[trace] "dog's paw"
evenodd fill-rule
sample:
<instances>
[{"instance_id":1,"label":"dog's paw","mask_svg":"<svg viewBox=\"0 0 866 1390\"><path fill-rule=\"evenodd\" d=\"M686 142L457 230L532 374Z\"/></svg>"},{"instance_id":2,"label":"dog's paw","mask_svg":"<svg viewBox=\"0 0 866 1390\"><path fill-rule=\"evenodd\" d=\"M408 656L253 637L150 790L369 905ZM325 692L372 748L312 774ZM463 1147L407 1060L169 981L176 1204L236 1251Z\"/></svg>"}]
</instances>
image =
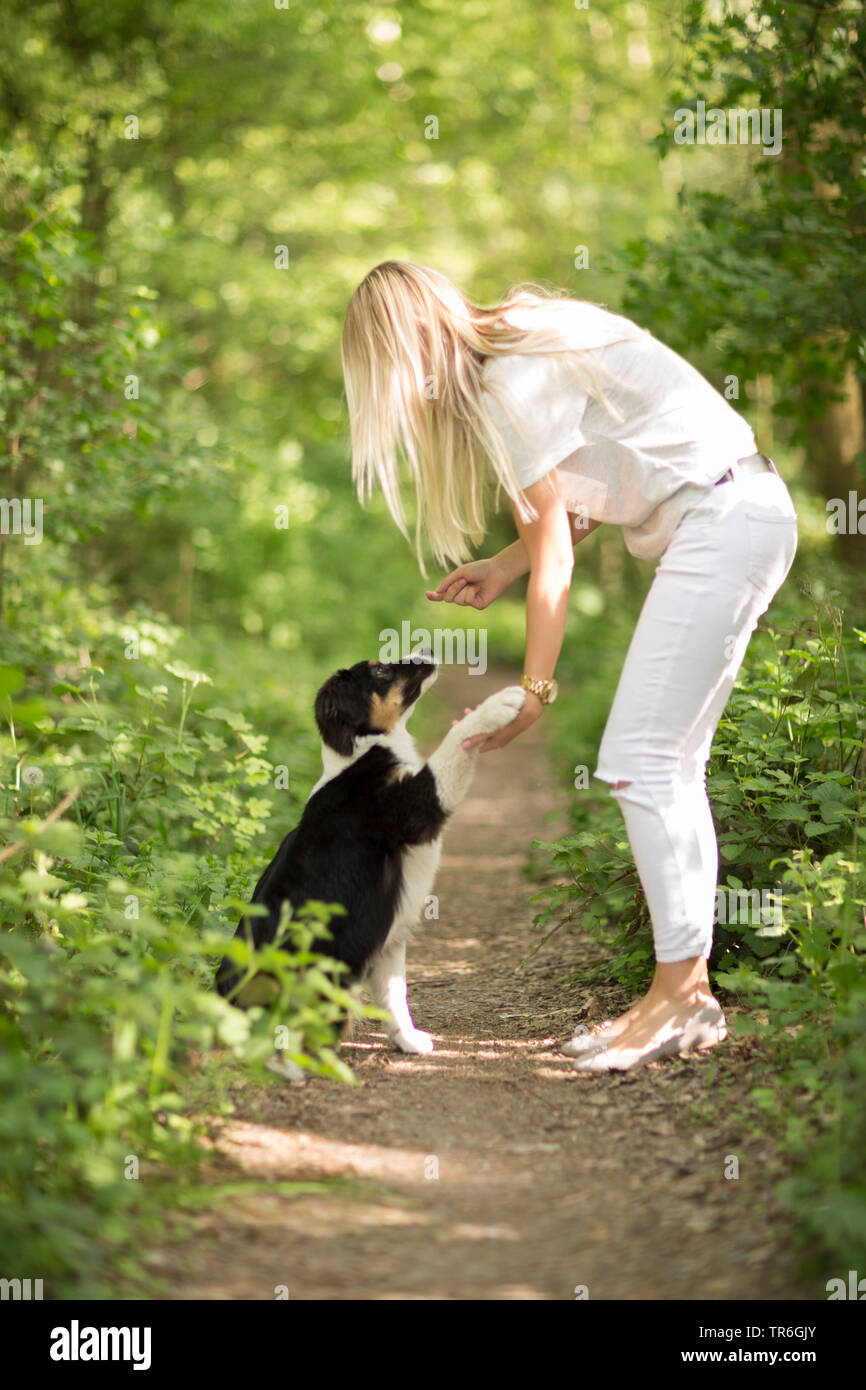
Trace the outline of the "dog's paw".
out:
<instances>
[{"instance_id":1,"label":"dog's paw","mask_svg":"<svg viewBox=\"0 0 866 1390\"><path fill-rule=\"evenodd\" d=\"M416 1029L410 1033L404 1032L395 1033L392 1038L394 1045L401 1051L405 1053L423 1055L432 1053L434 1049L434 1043L430 1034Z\"/></svg>"},{"instance_id":2,"label":"dog's paw","mask_svg":"<svg viewBox=\"0 0 866 1390\"><path fill-rule=\"evenodd\" d=\"M472 734L481 733L494 733L505 727L515 719L523 707L525 700L525 692L521 686L509 686L488 697L467 719L472 725Z\"/></svg>"}]
</instances>

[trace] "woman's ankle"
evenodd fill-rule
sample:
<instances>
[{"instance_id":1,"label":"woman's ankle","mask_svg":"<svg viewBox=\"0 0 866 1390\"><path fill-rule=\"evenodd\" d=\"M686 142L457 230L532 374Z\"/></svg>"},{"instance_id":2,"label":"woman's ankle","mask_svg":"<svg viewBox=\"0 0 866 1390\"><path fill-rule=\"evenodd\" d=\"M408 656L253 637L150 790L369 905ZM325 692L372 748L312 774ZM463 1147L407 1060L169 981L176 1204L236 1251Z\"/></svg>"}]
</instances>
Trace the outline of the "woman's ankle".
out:
<instances>
[{"instance_id":1,"label":"woman's ankle","mask_svg":"<svg viewBox=\"0 0 866 1390\"><path fill-rule=\"evenodd\" d=\"M658 962L650 990L655 1002L681 1006L696 1006L707 1002L712 996L708 973L706 956L697 956L674 962Z\"/></svg>"}]
</instances>

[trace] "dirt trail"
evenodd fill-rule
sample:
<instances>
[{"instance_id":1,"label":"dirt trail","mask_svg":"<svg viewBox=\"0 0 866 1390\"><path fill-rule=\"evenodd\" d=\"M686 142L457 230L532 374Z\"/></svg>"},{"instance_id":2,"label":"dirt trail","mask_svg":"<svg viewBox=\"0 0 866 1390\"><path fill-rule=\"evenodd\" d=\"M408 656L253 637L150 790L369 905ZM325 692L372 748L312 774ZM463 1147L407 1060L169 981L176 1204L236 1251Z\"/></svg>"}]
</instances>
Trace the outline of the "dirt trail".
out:
<instances>
[{"instance_id":1,"label":"dirt trail","mask_svg":"<svg viewBox=\"0 0 866 1390\"><path fill-rule=\"evenodd\" d=\"M518 974L516 968L536 943L524 861L532 838L552 838L563 805L545 759L542 720L505 750L482 758L470 795L449 826L438 889L440 920L425 922L409 955L410 1002L417 1026L433 1032L437 1049L431 1057L405 1057L390 1050L375 1023L362 1026L346 1052L360 1084L354 1089L332 1082L236 1089L237 1114L221 1133L218 1158L203 1179L339 1180L327 1195L281 1195L258 1184L197 1218L195 1235L172 1253L171 1297L185 1299L273 1299L275 1286L286 1285L291 1299L573 1299L576 1286L586 1286L590 1299L764 1299L815 1297L796 1275L794 1255L767 1218L767 1147L759 1136L745 1136L720 1113L711 1128L689 1119L689 1102L708 1096L710 1057L662 1062L630 1074L578 1077L554 1046L580 1020L591 1022L626 1002L621 993L559 983L596 949L583 939L562 932ZM515 677L494 670L480 678L447 671L438 688L444 721ZM729 1061L754 1085L747 1044L727 1043ZM739 1156L740 1180L724 1179L726 1155Z\"/></svg>"}]
</instances>

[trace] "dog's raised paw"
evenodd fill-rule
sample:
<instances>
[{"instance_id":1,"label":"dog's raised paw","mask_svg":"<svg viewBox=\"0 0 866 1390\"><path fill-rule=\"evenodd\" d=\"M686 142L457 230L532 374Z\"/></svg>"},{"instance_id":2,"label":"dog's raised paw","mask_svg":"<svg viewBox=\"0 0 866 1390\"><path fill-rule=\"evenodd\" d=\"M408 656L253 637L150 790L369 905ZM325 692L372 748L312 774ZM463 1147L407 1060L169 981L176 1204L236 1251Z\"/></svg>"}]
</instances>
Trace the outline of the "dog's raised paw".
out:
<instances>
[{"instance_id":1,"label":"dog's raised paw","mask_svg":"<svg viewBox=\"0 0 866 1390\"><path fill-rule=\"evenodd\" d=\"M432 1053L434 1049L434 1043L430 1034L419 1030L415 1030L411 1033L401 1032L394 1035L392 1039L395 1046L401 1051L408 1054L425 1055Z\"/></svg>"},{"instance_id":2,"label":"dog's raised paw","mask_svg":"<svg viewBox=\"0 0 866 1390\"><path fill-rule=\"evenodd\" d=\"M488 697L475 712L478 717L480 726L478 732L496 732L511 723L522 710L525 700L525 692L521 686L509 686Z\"/></svg>"}]
</instances>

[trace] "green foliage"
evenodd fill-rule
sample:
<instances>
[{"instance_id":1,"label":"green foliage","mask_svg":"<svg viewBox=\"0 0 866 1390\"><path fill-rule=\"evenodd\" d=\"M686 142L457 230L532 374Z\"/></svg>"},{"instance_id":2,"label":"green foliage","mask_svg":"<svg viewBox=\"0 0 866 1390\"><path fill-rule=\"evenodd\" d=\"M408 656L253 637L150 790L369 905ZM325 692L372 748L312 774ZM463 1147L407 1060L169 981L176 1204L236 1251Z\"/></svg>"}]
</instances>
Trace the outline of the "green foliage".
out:
<instances>
[{"instance_id":1,"label":"green foliage","mask_svg":"<svg viewBox=\"0 0 866 1390\"><path fill-rule=\"evenodd\" d=\"M6 484L15 495L46 498L46 523L54 542L82 542L116 524L120 516L140 515L180 485L194 492L202 487L206 461L212 473L214 462L185 452L190 438L189 407L183 428L174 408L177 394L171 378L178 366L153 303L159 296L145 286L102 288L96 275L100 260L74 206L76 168L44 168L9 152L0 159L3 193L0 247L7 272L0 290L0 381L0 425L5 455L11 465ZM12 547L5 544L6 564L11 562Z\"/></svg>"},{"instance_id":2,"label":"green foliage","mask_svg":"<svg viewBox=\"0 0 866 1390\"><path fill-rule=\"evenodd\" d=\"M288 925L290 951L264 957L281 991L270 1010L240 1014L212 993L210 976L252 887L318 773L311 698L333 667L375 653L382 628L435 624L407 547L378 503L359 511L349 476L338 340L348 294L373 262L398 254L438 266L482 301L529 277L617 306L617 288L629 277L628 310L679 349L747 378L774 373L777 425L799 427L862 352L862 29L845 0L794 8L776 1L726 8L718 21L696 0L673 25L665 9L420 3L377 11L361 0L337 6L203 5L193 0L41 0L4 11L7 45L0 55L3 284L0 288L0 425L7 496L45 500L43 542L0 534L0 819L9 845L1 852L0 1061L3 1089L0 1243L21 1270L44 1271L52 1292L107 1291L105 1257L137 1279L129 1237L177 1186L170 1165L195 1156L191 1097L215 1047L256 1078L281 1019L289 1052L327 1075L344 1075L332 1047L336 1013L359 1007L310 940L327 907ZM833 1057L826 1136L863 1077L845 1040L856 1033L862 887L857 846L862 775L854 710L862 688L862 653L849 628L802 629L801 613L776 611L717 739L713 775L728 883L784 890L784 935L724 929L719 938L729 985L810 1021L800 1032L805 1094ZM591 763L645 578L612 536L598 536L581 562L561 676L581 693L550 711L569 762ZM635 985L651 967L646 918L615 806L587 792L576 800L575 833L554 849L561 884L542 918L549 925L583 898L585 922L605 931L607 973ZM786 156L662 167L651 142L676 105L752 94L785 107ZM804 1181L826 1182L826 1231L842 1231L855 1160L844 1144L837 1166L825 1147ZM448 614L488 630L490 660L522 658L521 604L503 600L490 615ZM127 1154L143 1160L147 1183L122 1177ZM590 269L576 271L577 245L590 248ZM200 1113L214 1106L209 1072Z\"/></svg>"},{"instance_id":3,"label":"green foliage","mask_svg":"<svg viewBox=\"0 0 866 1390\"><path fill-rule=\"evenodd\" d=\"M202 1064L214 1066L214 1047L240 1058L259 1080L277 1039L281 1053L318 1074L351 1079L333 1049L343 1014L363 1011L355 995L339 986L339 965L312 949L331 913L319 904L285 927L286 951L270 948L248 963L278 977L281 991L270 1008L240 1011L212 991L211 962L226 940L214 931L196 937L181 918L160 921L146 913L130 921L117 911L113 927L84 922L63 887L60 856L52 862L53 872L20 870L13 882L12 896L37 919L49 911L48 929L37 936L9 929L0 933L0 1077L4 1099L0 1128L0 1241L8 1268L35 1270L46 1280L47 1297L72 1289L89 1297L108 1296L108 1263L130 1249L132 1216L139 1220L153 1210L153 1187L175 1167L194 1165L202 1126L192 1115L188 1083ZM34 843L53 836L33 830Z\"/></svg>"},{"instance_id":4,"label":"green foliage","mask_svg":"<svg viewBox=\"0 0 866 1390\"><path fill-rule=\"evenodd\" d=\"M856 957L866 945L862 924L865 888L858 844L866 766L861 720L866 681L866 654L862 632L850 625L832 593L783 638L771 627L750 659L749 679L741 683L727 709L716 738L708 786L718 823L725 828L719 838L722 861L730 866L725 883L734 889L774 890L778 895L777 926L719 931L720 967L731 968L749 951L786 976L796 972L789 951L794 948L802 969L833 984L844 998L863 973Z\"/></svg>"},{"instance_id":5,"label":"green foliage","mask_svg":"<svg viewBox=\"0 0 866 1390\"><path fill-rule=\"evenodd\" d=\"M863 381L866 344L866 288L860 271L866 200L860 169L866 122L862 95L865 34L860 0L831 0L792 6L784 0L755 0L747 5L710 6L705 0L691 0L684 12L682 47L657 147L661 156L678 161L683 173L675 234L662 238L644 235L630 240L626 261L630 267L626 306L676 349L695 352L709 340L723 355L725 372L748 382L765 373L773 379L775 426L791 439L804 441L807 422L821 417L838 390L848 363ZM722 111L756 108L781 113L782 151L768 156L754 148L692 148L675 144L675 110L694 110L697 100Z\"/></svg>"}]
</instances>

